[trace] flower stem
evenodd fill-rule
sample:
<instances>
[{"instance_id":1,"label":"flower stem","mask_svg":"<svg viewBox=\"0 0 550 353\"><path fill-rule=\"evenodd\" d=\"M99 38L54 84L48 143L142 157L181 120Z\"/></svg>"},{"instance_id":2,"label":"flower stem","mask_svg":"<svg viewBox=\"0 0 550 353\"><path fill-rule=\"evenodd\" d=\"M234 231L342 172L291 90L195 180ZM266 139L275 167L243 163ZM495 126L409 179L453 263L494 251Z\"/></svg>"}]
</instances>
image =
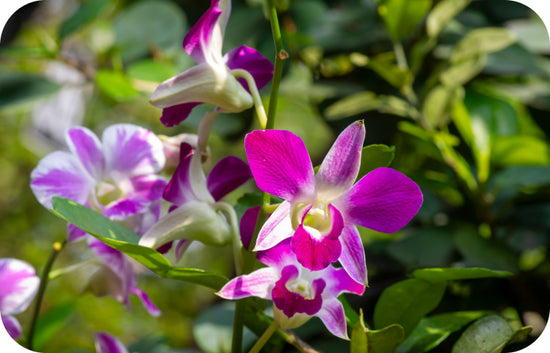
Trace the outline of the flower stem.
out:
<instances>
[{"instance_id":1,"label":"flower stem","mask_svg":"<svg viewBox=\"0 0 550 353\"><path fill-rule=\"evenodd\" d=\"M276 320L273 320L272 322L250 350L249 353L259 353L262 347L266 344L269 339L275 332L278 328L279 326Z\"/></svg>"},{"instance_id":2,"label":"flower stem","mask_svg":"<svg viewBox=\"0 0 550 353\"><path fill-rule=\"evenodd\" d=\"M278 19L277 11L273 0L266 0L275 48L276 54L274 66L274 72L272 81L269 105L268 109L266 129L273 129L274 125L278 98L284 63L284 60L288 59L288 52L284 49L284 45Z\"/></svg>"},{"instance_id":3,"label":"flower stem","mask_svg":"<svg viewBox=\"0 0 550 353\"><path fill-rule=\"evenodd\" d=\"M244 78L248 84L250 92L251 92L259 122L262 129L266 129L267 118L261 97L258 90L253 77L248 71L241 69L235 69L231 71L231 75L232 74L236 77Z\"/></svg>"},{"instance_id":4,"label":"flower stem","mask_svg":"<svg viewBox=\"0 0 550 353\"><path fill-rule=\"evenodd\" d=\"M241 242L239 226L238 218L233 207L229 204L223 201L219 201L213 206L218 210L222 210L227 214L231 228L232 236L232 243L236 274L238 275L242 274L243 268L243 259L241 249Z\"/></svg>"},{"instance_id":5,"label":"flower stem","mask_svg":"<svg viewBox=\"0 0 550 353\"><path fill-rule=\"evenodd\" d=\"M48 281L49 277L49 274L58 255L65 245L67 240L60 242L55 242L52 247L52 251L49 256L41 275L40 282L36 298L33 314L32 316L27 339L27 347L29 350L33 350L33 340L37 322Z\"/></svg>"}]
</instances>

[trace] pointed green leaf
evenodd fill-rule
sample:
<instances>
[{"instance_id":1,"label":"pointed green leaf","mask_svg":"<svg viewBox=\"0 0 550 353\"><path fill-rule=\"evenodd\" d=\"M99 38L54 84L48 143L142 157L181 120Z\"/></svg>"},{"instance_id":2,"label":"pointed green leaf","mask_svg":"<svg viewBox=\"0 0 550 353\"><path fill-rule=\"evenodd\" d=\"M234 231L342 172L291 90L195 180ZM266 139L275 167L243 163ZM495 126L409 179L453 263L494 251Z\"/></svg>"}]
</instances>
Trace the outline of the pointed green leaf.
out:
<instances>
[{"instance_id":1,"label":"pointed green leaf","mask_svg":"<svg viewBox=\"0 0 550 353\"><path fill-rule=\"evenodd\" d=\"M376 304L374 312L374 327L381 328L397 323L404 327L405 337L412 331L423 317L437 307L443 296L446 286L446 282L432 282L419 279L409 279L399 282L385 289Z\"/></svg>"},{"instance_id":2,"label":"pointed green leaf","mask_svg":"<svg viewBox=\"0 0 550 353\"><path fill-rule=\"evenodd\" d=\"M414 31L423 17L430 9L432 2L431 0L378 0L379 6L378 11L384 22L391 38L395 41L399 41Z\"/></svg>"},{"instance_id":3,"label":"pointed green leaf","mask_svg":"<svg viewBox=\"0 0 550 353\"><path fill-rule=\"evenodd\" d=\"M443 0L435 5L428 15L426 22L426 29L428 36L433 37L437 37L445 25L466 7L472 0Z\"/></svg>"},{"instance_id":4,"label":"pointed green leaf","mask_svg":"<svg viewBox=\"0 0 550 353\"><path fill-rule=\"evenodd\" d=\"M367 67L373 70L390 84L397 88L402 88L411 82L413 78L410 71L399 67L396 63L396 58L394 52L386 52L371 58L367 63Z\"/></svg>"},{"instance_id":5,"label":"pointed green leaf","mask_svg":"<svg viewBox=\"0 0 550 353\"><path fill-rule=\"evenodd\" d=\"M335 120L345 118L369 111L375 110L380 112L399 116L409 118L416 116L418 114L414 107L399 97L388 95L377 95L370 91L366 91L353 94L342 99L329 106L324 112L328 120Z\"/></svg>"},{"instance_id":6,"label":"pointed green leaf","mask_svg":"<svg viewBox=\"0 0 550 353\"><path fill-rule=\"evenodd\" d=\"M462 334L453 347L452 353L500 353L510 338L513 337L514 332L503 317L495 315L491 315L478 320L469 326Z\"/></svg>"},{"instance_id":7,"label":"pointed green leaf","mask_svg":"<svg viewBox=\"0 0 550 353\"><path fill-rule=\"evenodd\" d=\"M5 72L0 75L0 109L19 104L25 104L33 100L51 95L59 91L60 85L42 76L31 74L25 74L17 72Z\"/></svg>"},{"instance_id":8,"label":"pointed green leaf","mask_svg":"<svg viewBox=\"0 0 550 353\"><path fill-rule=\"evenodd\" d=\"M488 269L486 268L473 267L469 268L434 268L418 269L413 272L413 277L430 281L437 281L458 280L482 278L497 277L508 277L513 275L513 273L505 271L497 271Z\"/></svg>"},{"instance_id":9,"label":"pointed green leaf","mask_svg":"<svg viewBox=\"0 0 550 353\"><path fill-rule=\"evenodd\" d=\"M451 116L450 114L456 103L462 100L464 96L464 90L462 86L454 87L456 86L436 85L428 94L422 106L423 119L426 125L431 129L444 126L449 122Z\"/></svg>"},{"instance_id":10,"label":"pointed green leaf","mask_svg":"<svg viewBox=\"0 0 550 353\"><path fill-rule=\"evenodd\" d=\"M378 330L367 330L366 335L367 337L368 353L394 353L399 345L404 339L404 330L402 326L398 324L393 324Z\"/></svg>"},{"instance_id":11,"label":"pointed green leaf","mask_svg":"<svg viewBox=\"0 0 550 353\"><path fill-rule=\"evenodd\" d=\"M360 168L357 179L361 178L368 173L373 170L380 167L388 167L394 159L395 153L395 146L389 146L381 144L374 144L363 147L361 157L361 163Z\"/></svg>"},{"instance_id":12,"label":"pointed green leaf","mask_svg":"<svg viewBox=\"0 0 550 353\"><path fill-rule=\"evenodd\" d=\"M367 330L365 327L363 320L363 314L361 310L359 319L353 326L351 334L350 347L350 353L368 353L367 338Z\"/></svg>"},{"instance_id":13,"label":"pointed green leaf","mask_svg":"<svg viewBox=\"0 0 550 353\"><path fill-rule=\"evenodd\" d=\"M75 12L62 23L59 29L59 37L62 39L73 32L77 30L84 25L90 22L99 16L99 15L103 10L110 2L109 0L89 0L81 5Z\"/></svg>"},{"instance_id":14,"label":"pointed green leaf","mask_svg":"<svg viewBox=\"0 0 550 353\"><path fill-rule=\"evenodd\" d=\"M515 42L515 40L511 33L506 29L497 27L486 27L473 30L457 43L453 49L450 59L451 63L456 63L468 59L493 52L495 52L503 49Z\"/></svg>"}]
</instances>

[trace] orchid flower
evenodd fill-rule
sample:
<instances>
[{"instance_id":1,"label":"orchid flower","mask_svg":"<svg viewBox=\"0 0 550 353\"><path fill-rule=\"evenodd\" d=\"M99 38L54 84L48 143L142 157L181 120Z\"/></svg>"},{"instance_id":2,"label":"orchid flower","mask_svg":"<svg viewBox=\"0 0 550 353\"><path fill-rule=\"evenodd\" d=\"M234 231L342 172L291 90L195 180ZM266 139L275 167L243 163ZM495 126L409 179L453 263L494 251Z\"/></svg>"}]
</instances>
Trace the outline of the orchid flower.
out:
<instances>
[{"instance_id":1,"label":"orchid flower","mask_svg":"<svg viewBox=\"0 0 550 353\"><path fill-rule=\"evenodd\" d=\"M128 353L128 351L124 345L115 337L107 333L103 332L99 332L95 334L95 343L96 353Z\"/></svg>"},{"instance_id":2,"label":"orchid flower","mask_svg":"<svg viewBox=\"0 0 550 353\"><path fill-rule=\"evenodd\" d=\"M106 128L100 141L96 135L87 128L77 127L69 129L66 134L66 142L71 152L56 151L45 156L31 173L31 188L39 202L48 209L52 209L52 196L58 196L66 198L89 207L116 221L122 221L140 235L157 220L160 214L160 201L166 182L164 178L158 175L166 162L162 142L149 130L130 124L117 124ZM70 225L68 239L73 242L85 235L84 231Z\"/></svg>"},{"instance_id":3,"label":"orchid flower","mask_svg":"<svg viewBox=\"0 0 550 353\"><path fill-rule=\"evenodd\" d=\"M110 295L118 301L124 304L129 308L130 304L130 294L134 294L141 300L143 305L150 315L155 316L159 316L161 312L150 300L147 294L140 289L136 287L135 273L127 257L121 252L110 247L94 237L88 236L88 242L89 246L92 251L104 264L92 275L90 282L91 288L96 296Z\"/></svg>"},{"instance_id":4,"label":"orchid flower","mask_svg":"<svg viewBox=\"0 0 550 353\"><path fill-rule=\"evenodd\" d=\"M223 112L240 112L252 107L253 103L261 105L258 91L271 80L273 73L273 65L256 50L246 46L241 46L229 51L226 55L222 56L223 37L231 9L231 0L212 0L209 8L187 34L183 41L183 48L198 64L176 76L169 79L160 84L153 94L150 101L154 105L163 109L161 122L168 127L177 125L187 118L194 107L203 103L209 103L218 107ZM260 119L265 121L265 112L261 117L259 112Z\"/></svg>"},{"instance_id":5,"label":"orchid flower","mask_svg":"<svg viewBox=\"0 0 550 353\"><path fill-rule=\"evenodd\" d=\"M139 245L157 248L175 239L184 239L185 241L179 243L175 253L179 259L183 250L180 246L188 245L190 240L198 240L208 245L220 246L228 244L231 240L231 230L226 217L217 211L224 210L229 212L233 209L219 200L251 178L250 169L245 162L234 156L228 156L218 162L206 177L201 164L201 155L188 144L183 142L180 149L180 162L163 194L164 199L173 204L169 213L163 217L142 236ZM236 217L232 222L236 222Z\"/></svg>"},{"instance_id":6,"label":"orchid flower","mask_svg":"<svg viewBox=\"0 0 550 353\"><path fill-rule=\"evenodd\" d=\"M365 131L363 121L358 121L346 128L337 138L314 176L312 164L303 141L297 136L288 131L278 130L253 131L245 137L245 149L253 176L260 189L285 200L273 213L260 230L254 251L269 249L285 239L291 237L291 247L301 264L311 270L321 270L338 260L351 277L361 283L368 283L364 249L356 225L387 233L395 232L405 226L418 211L422 203L422 194L417 184L401 173L389 168L376 168L355 183L358 174Z\"/></svg>"},{"instance_id":7,"label":"orchid flower","mask_svg":"<svg viewBox=\"0 0 550 353\"><path fill-rule=\"evenodd\" d=\"M290 239L286 239L270 249L258 252L257 259L268 266L251 273L237 277L228 282L217 294L226 299L239 299L251 296L272 300L274 305L274 317L283 329L290 329L300 326L313 316L319 317L330 332L335 335L344 339L348 339L344 309L337 297L344 292L360 295L364 292L365 286L356 282L348 275L344 269L329 266L319 271L311 271L299 264L290 246Z\"/></svg>"},{"instance_id":8,"label":"orchid flower","mask_svg":"<svg viewBox=\"0 0 550 353\"><path fill-rule=\"evenodd\" d=\"M0 312L4 326L9 334L14 340L22 335L21 327L17 319L13 315L23 312L30 304L38 290L40 280L35 274L34 268L26 262L17 259L9 258L2 258L0 261Z\"/></svg>"}]
</instances>

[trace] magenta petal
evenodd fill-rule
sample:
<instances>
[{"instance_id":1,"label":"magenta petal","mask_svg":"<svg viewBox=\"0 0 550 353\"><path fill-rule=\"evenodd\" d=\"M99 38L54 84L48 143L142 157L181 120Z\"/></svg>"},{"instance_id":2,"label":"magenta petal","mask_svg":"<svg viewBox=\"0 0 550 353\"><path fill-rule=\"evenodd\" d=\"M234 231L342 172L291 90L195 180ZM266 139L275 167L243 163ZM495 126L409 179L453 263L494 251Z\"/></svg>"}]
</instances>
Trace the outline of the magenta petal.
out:
<instances>
[{"instance_id":1,"label":"magenta petal","mask_svg":"<svg viewBox=\"0 0 550 353\"><path fill-rule=\"evenodd\" d=\"M315 182L312 164L305 146L302 140L291 132L283 130L256 130L246 135L244 142L249 165L257 185L261 190L292 202L309 200L313 199L315 192Z\"/></svg>"},{"instance_id":2,"label":"magenta petal","mask_svg":"<svg viewBox=\"0 0 550 353\"><path fill-rule=\"evenodd\" d=\"M133 281L133 272L130 265L126 260L123 253L111 247L94 237L88 237L88 244L90 249L123 283L123 287L126 291L126 286Z\"/></svg>"},{"instance_id":3,"label":"magenta petal","mask_svg":"<svg viewBox=\"0 0 550 353\"><path fill-rule=\"evenodd\" d=\"M262 251L257 252L257 259L263 263L273 268L281 269L286 265L291 263L298 265L296 258L290 247L290 239L287 238L268 250Z\"/></svg>"},{"instance_id":4,"label":"magenta petal","mask_svg":"<svg viewBox=\"0 0 550 353\"><path fill-rule=\"evenodd\" d=\"M133 187L133 194L152 202L156 201L161 199L165 188L167 185L167 181L162 177L158 175L154 174L145 174L147 175L142 175L132 178L130 181Z\"/></svg>"},{"instance_id":5,"label":"magenta petal","mask_svg":"<svg viewBox=\"0 0 550 353\"><path fill-rule=\"evenodd\" d=\"M95 334L95 348L97 353L128 353L126 348L118 339L111 335L104 332L99 332Z\"/></svg>"},{"instance_id":6,"label":"magenta petal","mask_svg":"<svg viewBox=\"0 0 550 353\"><path fill-rule=\"evenodd\" d=\"M83 230L77 227L70 223L68 223L67 226L67 238L69 242L73 242L82 239L87 233Z\"/></svg>"},{"instance_id":7,"label":"magenta petal","mask_svg":"<svg viewBox=\"0 0 550 353\"><path fill-rule=\"evenodd\" d=\"M326 297L333 298L337 297L343 293L353 293L358 295L362 295L365 289L365 285L357 282L347 273L345 269L341 268L335 268L331 266L326 269L323 273L323 278L325 278L327 282L327 286Z\"/></svg>"},{"instance_id":8,"label":"magenta petal","mask_svg":"<svg viewBox=\"0 0 550 353\"><path fill-rule=\"evenodd\" d=\"M132 288L131 287L131 292L139 298L145 308L151 316L156 317L160 315L161 311L157 308L155 304L151 302L148 295L145 292L140 289L136 287Z\"/></svg>"},{"instance_id":9,"label":"magenta petal","mask_svg":"<svg viewBox=\"0 0 550 353\"><path fill-rule=\"evenodd\" d=\"M12 316L2 314L1 317L4 327L12 339L18 339L22 334L22 330L20 324L16 318Z\"/></svg>"},{"instance_id":10,"label":"magenta petal","mask_svg":"<svg viewBox=\"0 0 550 353\"><path fill-rule=\"evenodd\" d=\"M364 284L368 283L366 261L364 248L359 233L354 225L348 225L343 230L340 239L342 246L342 252L339 259L342 266L351 277L356 281Z\"/></svg>"},{"instance_id":11,"label":"magenta petal","mask_svg":"<svg viewBox=\"0 0 550 353\"><path fill-rule=\"evenodd\" d=\"M226 64L231 70L236 69L243 69L249 72L253 77L258 90L264 87L273 77L273 64L255 49L243 45L228 52L224 57ZM250 92L248 85L244 79L240 78L239 82Z\"/></svg>"},{"instance_id":12,"label":"magenta petal","mask_svg":"<svg viewBox=\"0 0 550 353\"><path fill-rule=\"evenodd\" d=\"M75 127L68 130L66 134L66 143L73 154L76 155L88 173L96 180L101 180L105 166L102 147L101 143L95 134L87 128L81 127Z\"/></svg>"},{"instance_id":13,"label":"magenta petal","mask_svg":"<svg viewBox=\"0 0 550 353\"><path fill-rule=\"evenodd\" d=\"M121 221L126 219L131 216L141 213L147 210L150 204L149 200L142 198L133 198L131 199L120 199L115 202L111 203L108 207L104 209L103 214L104 216L112 219Z\"/></svg>"},{"instance_id":14,"label":"magenta petal","mask_svg":"<svg viewBox=\"0 0 550 353\"><path fill-rule=\"evenodd\" d=\"M245 297L254 296L266 299L271 299L271 292L273 285L277 279L277 275L273 269L269 267L265 267L255 271L249 274L240 276L229 281L217 294L226 299L240 299Z\"/></svg>"},{"instance_id":15,"label":"magenta petal","mask_svg":"<svg viewBox=\"0 0 550 353\"><path fill-rule=\"evenodd\" d=\"M177 244L175 248L175 255L176 261L179 261L185 252L189 247L192 244L193 240L189 239L180 239L176 241Z\"/></svg>"},{"instance_id":16,"label":"magenta petal","mask_svg":"<svg viewBox=\"0 0 550 353\"><path fill-rule=\"evenodd\" d=\"M219 161L210 172L207 177L207 186L209 191L216 201L218 201L225 196L250 179L252 175L248 166L245 162L238 158L233 156L228 156Z\"/></svg>"},{"instance_id":17,"label":"magenta petal","mask_svg":"<svg viewBox=\"0 0 550 353\"><path fill-rule=\"evenodd\" d=\"M315 315L320 318L329 331L336 336L344 339L348 339L346 321L344 309L341 303L335 298L332 298L324 301L322 309Z\"/></svg>"},{"instance_id":18,"label":"magenta petal","mask_svg":"<svg viewBox=\"0 0 550 353\"><path fill-rule=\"evenodd\" d=\"M312 294L313 298L306 298L301 294L296 292L290 291L287 287L288 282L297 279L299 275L299 271L294 265L289 265L284 267L281 273L281 278L276 282L272 292L272 299L276 307L283 312L286 316L290 318L297 313L304 313L311 316L317 314L323 305L322 293L326 286L324 279L320 278L315 279L311 284Z\"/></svg>"},{"instance_id":19,"label":"magenta petal","mask_svg":"<svg viewBox=\"0 0 550 353\"><path fill-rule=\"evenodd\" d=\"M193 153L193 148L188 143L182 143L180 149L180 161L176 169L163 194L164 199L176 205L181 205L192 200L196 200L196 196L195 196L189 179L191 160Z\"/></svg>"},{"instance_id":20,"label":"magenta petal","mask_svg":"<svg viewBox=\"0 0 550 353\"><path fill-rule=\"evenodd\" d=\"M191 102L189 103L185 103L172 106L163 109L162 114L160 120L163 125L167 127L172 127L177 125L187 119L191 112L193 108L203 103L200 102Z\"/></svg>"},{"instance_id":21,"label":"magenta petal","mask_svg":"<svg viewBox=\"0 0 550 353\"><path fill-rule=\"evenodd\" d=\"M102 138L106 163L106 168L109 172L111 177L117 181L122 177L132 177L147 174L157 173L164 167L165 159L163 144L155 134L148 130L138 126L130 124L114 124L105 129Z\"/></svg>"},{"instance_id":22,"label":"magenta petal","mask_svg":"<svg viewBox=\"0 0 550 353\"><path fill-rule=\"evenodd\" d=\"M27 308L37 292L39 284L39 279L35 274L34 268L27 262L12 258L2 258L0 261L0 312L4 315L11 315L21 313Z\"/></svg>"},{"instance_id":23,"label":"magenta petal","mask_svg":"<svg viewBox=\"0 0 550 353\"><path fill-rule=\"evenodd\" d=\"M270 216L264 224L259 232L254 251L265 250L270 248L281 242L283 240L291 237L294 232L290 217L291 205L287 200L278 206L278 207Z\"/></svg>"},{"instance_id":24,"label":"magenta petal","mask_svg":"<svg viewBox=\"0 0 550 353\"><path fill-rule=\"evenodd\" d=\"M57 196L66 198L81 204L85 204L88 200L94 188L94 181L90 175L84 170L76 157L68 152L57 151L49 154L42 159L37 166L31 173L31 188L34 194L40 203L47 208L52 209L52 197Z\"/></svg>"},{"instance_id":25,"label":"magenta petal","mask_svg":"<svg viewBox=\"0 0 550 353\"><path fill-rule=\"evenodd\" d=\"M422 204L423 198L420 189L416 183L402 173L389 168L377 168L366 175L347 192L334 202L340 210L344 210L346 221L352 223L384 233L393 233L405 226L416 214Z\"/></svg>"},{"instance_id":26,"label":"magenta petal","mask_svg":"<svg viewBox=\"0 0 550 353\"><path fill-rule=\"evenodd\" d=\"M222 11L218 6L220 0L212 0L210 7L193 26L186 35L183 42L183 47L187 54L191 56L198 63L206 61L205 57L209 56L210 42L211 38L218 19L222 13ZM221 56L221 48L219 48L220 54Z\"/></svg>"},{"instance_id":27,"label":"magenta petal","mask_svg":"<svg viewBox=\"0 0 550 353\"><path fill-rule=\"evenodd\" d=\"M319 198L326 200L332 200L339 196L349 189L354 183L359 170L361 159L361 154L365 133L364 123L361 121L357 121L341 132L324 159L316 175L317 186L319 194Z\"/></svg>"},{"instance_id":28,"label":"magenta petal","mask_svg":"<svg viewBox=\"0 0 550 353\"><path fill-rule=\"evenodd\" d=\"M260 206L256 206L247 209L241 218L240 225L240 231L241 239L244 249L249 250L251 240L253 236L258 217L260 209Z\"/></svg>"}]
</instances>

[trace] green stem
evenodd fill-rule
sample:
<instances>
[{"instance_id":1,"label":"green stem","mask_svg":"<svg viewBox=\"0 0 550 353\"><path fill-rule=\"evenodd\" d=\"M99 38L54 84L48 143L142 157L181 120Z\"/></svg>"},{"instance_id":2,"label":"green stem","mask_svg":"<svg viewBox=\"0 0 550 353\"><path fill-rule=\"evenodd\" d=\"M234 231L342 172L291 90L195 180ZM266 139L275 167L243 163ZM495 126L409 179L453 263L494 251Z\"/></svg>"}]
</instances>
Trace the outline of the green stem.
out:
<instances>
[{"instance_id":1,"label":"green stem","mask_svg":"<svg viewBox=\"0 0 550 353\"><path fill-rule=\"evenodd\" d=\"M393 42L394 54L395 52L398 67L403 70L409 70L407 59L402 45L399 41L395 41Z\"/></svg>"},{"instance_id":2,"label":"green stem","mask_svg":"<svg viewBox=\"0 0 550 353\"><path fill-rule=\"evenodd\" d=\"M231 75L232 74L236 77L244 78L247 82L254 102L254 104L260 125L262 129L266 129L267 118L261 97L258 90L253 77L248 71L241 69L235 69L231 71Z\"/></svg>"},{"instance_id":3,"label":"green stem","mask_svg":"<svg viewBox=\"0 0 550 353\"><path fill-rule=\"evenodd\" d=\"M250 350L249 353L259 353L262 348L267 342L271 336L275 333L279 326L276 320L273 320L272 322Z\"/></svg>"},{"instance_id":4,"label":"green stem","mask_svg":"<svg viewBox=\"0 0 550 353\"><path fill-rule=\"evenodd\" d=\"M49 274L58 255L65 245L66 243L66 239L62 242L55 242L52 247L52 251L49 256L41 275L40 282L36 298L36 300L31 321L27 341L27 347L29 350L33 350L33 341L37 322L49 277Z\"/></svg>"},{"instance_id":5,"label":"green stem","mask_svg":"<svg viewBox=\"0 0 550 353\"><path fill-rule=\"evenodd\" d=\"M238 218L233 207L227 203L222 201L217 201L214 206L216 210L223 210L227 215L231 226L232 238L232 243L236 274L238 275L242 274L243 268L243 259L241 249L241 240L239 226Z\"/></svg>"}]
</instances>

